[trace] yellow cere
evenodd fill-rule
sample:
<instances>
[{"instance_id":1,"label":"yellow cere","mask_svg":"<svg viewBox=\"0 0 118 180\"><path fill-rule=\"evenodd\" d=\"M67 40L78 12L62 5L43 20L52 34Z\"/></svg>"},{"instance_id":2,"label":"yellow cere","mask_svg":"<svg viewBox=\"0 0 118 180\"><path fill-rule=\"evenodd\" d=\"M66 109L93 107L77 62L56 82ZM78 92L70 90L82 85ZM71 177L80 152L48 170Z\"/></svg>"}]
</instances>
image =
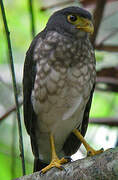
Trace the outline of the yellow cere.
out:
<instances>
[{"instance_id":1,"label":"yellow cere","mask_svg":"<svg viewBox=\"0 0 118 180\"><path fill-rule=\"evenodd\" d=\"M94 27L92 21L86 18L78 16L79 15L73 15L71 14L67 16L67 18L68 22L69 22L74 25L76 26L76 28L80 29L86 32L88 32L92 34L94 31Z\"/></svg>"}]
</instances>

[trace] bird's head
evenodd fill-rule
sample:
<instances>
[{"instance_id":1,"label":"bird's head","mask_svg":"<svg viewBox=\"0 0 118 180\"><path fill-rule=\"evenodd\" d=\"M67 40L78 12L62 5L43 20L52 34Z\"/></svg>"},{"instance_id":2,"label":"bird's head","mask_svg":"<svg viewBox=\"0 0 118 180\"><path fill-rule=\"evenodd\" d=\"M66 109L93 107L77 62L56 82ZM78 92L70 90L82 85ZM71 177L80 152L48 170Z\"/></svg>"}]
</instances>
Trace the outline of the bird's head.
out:
<instances>
[{"instance_id":1,"label":"bird's head","mask_svg":"<svg viewBox=\"0 0 118 180\"><path fill-rule=\"evenodd\" d=\"M56 31L63 34L68 34L77 36L81 35L80 36L87 34L92 34L94 30L94 27L92 21L92 17L90 13L84 9L77 7L71 6L73 7L68 7L63 9L56 12L50 17L46 27L49 30Z\"/></svg>"}]
</instances>

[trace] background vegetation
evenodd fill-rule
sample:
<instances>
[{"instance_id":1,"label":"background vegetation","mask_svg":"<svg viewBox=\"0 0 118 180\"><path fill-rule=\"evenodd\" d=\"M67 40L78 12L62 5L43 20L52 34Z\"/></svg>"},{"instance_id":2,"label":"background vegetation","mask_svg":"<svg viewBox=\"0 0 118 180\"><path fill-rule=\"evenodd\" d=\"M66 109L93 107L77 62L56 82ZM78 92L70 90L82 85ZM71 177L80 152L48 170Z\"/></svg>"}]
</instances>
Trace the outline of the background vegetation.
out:
<instances>
[{"instance_id":1,"label":"background vegetation","mask_svg":"<svg viewBox=\"0 0 118 180\"><path fill-rule=\"evenodd\" d=\"M17 82L19 93L19 100L23 101L22 100L22 79L23 65L25 57L25 54L29 46L32 39L30 15L29 10L29 6L28 1L21 0L19 1L8 0L4 1L7 18L11 39L13 53ZM22 176L21 161L19 151L19 142L17 122L16 117L16 113L14 112L4 119L0 119L0 180L9 180L18 177ZM0 13L0 117L2 117L9 109L13 107L15 103L14 100L13 91L9 66L8 60L8 56L7 45L4 26L2 21L1 10ZM96 91L94 95L91 111L91 118L98 118L117 117L118 107L118 97L117 93L113 92L100 91ZM105 149L115 146L117 141L118 133L118 128L102 125L90 124L86 136L87 141L96 148L100 148L102 147ZM52 10L44 11L40 11L41 4L38 0L33 2L35 22L36 34L42 30L47 22ZM98 70L104 67L117 66L117 53L100 52L96 51L97 67ZM21 105L21 113L23 132L24 147L25 151L26 169L26 173L29 174L32 172L33 161L33 157L31 151L29 138L24 127L22 109ZM80 150L73 158L76 159L85 156L85 151L82 146Z\"/></svg>"}]
</instances>

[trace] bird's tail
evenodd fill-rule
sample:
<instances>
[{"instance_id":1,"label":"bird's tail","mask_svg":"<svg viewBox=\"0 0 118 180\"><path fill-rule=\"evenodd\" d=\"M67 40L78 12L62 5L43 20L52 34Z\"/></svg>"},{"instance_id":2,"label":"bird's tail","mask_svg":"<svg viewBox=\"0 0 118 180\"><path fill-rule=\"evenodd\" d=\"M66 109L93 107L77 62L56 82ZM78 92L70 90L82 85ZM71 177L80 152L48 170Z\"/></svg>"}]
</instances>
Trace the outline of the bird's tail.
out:
<instances>
[{"instance_id":1,"label":"bird's tail","mask_svg":"<svg viewBox=\"0 0 118 180\"><path fill-rule=\"evenodd\" d=\"M34 161L34 167L33 172L35 172L39 171L48 165L49 164L45 163L39 159L37 158L35 158Z\"/></svg>"}]
</instances>

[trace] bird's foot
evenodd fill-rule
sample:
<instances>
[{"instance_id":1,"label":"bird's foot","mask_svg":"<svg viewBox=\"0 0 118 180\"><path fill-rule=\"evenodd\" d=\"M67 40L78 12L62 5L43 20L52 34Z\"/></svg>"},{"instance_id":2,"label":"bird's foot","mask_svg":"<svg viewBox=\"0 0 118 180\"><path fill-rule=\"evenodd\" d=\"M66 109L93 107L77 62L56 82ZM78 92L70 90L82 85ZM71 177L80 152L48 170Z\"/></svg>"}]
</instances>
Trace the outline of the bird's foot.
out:
<instances>
[{"instance_id":1,"label":"bird's foot","mask_svg":"<svg viewBox=\"0 0 118 180\"><path fill-rule=\"evenodd\" d=\"M87 156L93 156L99 154L100 154L105 151L104 150L102 147L100 150L95 150L91 147L88 147L87 150Z\"/></svg>"},{"instance_id":2,"label":"bird's foot","mask_svg":"<svg viewBox=\"0 0 118 180\"><path fill-rule=\"evenodd\" d=\"M87 156L93 156L101 153L105 151L104 150L103 148L99 150L97 150L97 151L92 148L86 141L79 131L76 129L74 129L73 132L83 144L87 151Z\"/></svg>"},{"instance_id":3,"label":"bird's foot","mask_svg":"<svg viewBox=\"0 0 118 180\"><path fill-rule=\"evenodd\" d=\"M61 165L67 163L68 161L68 159L62 158L63 159L56 158L52 160L50 164L41 170L41 173L45 174L43 173L45 173L52 168L55 167L61 170L66 169Z\"/></svg>"}]
</instances>

